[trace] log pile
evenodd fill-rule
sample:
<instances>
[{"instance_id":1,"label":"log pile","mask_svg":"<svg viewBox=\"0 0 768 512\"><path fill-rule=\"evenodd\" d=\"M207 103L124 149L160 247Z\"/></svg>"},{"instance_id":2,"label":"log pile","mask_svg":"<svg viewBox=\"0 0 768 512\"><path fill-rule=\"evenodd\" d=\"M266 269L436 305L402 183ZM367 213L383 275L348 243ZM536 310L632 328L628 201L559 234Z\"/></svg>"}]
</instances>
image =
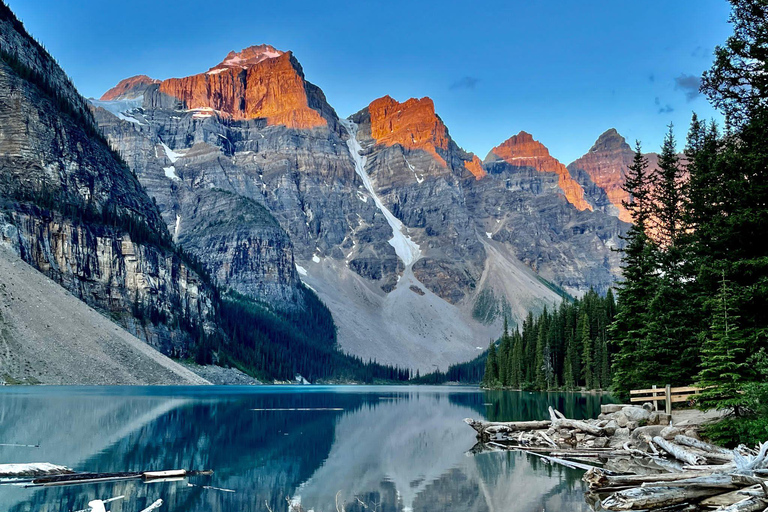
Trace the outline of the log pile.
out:
<instances>
[{"instance_id":1,"label":"log pile","mask_svg":"<svg viewBox=\"0 0 768 512\"><path fill-rule=\"evenodd\" d=\"M612 404L602 406L602 414L594 420L574 420L549 407L550 420L521 422L489 422L464 419L476 431L479 442L472 451L518 450L570 468L585 470L584 480L588 486L587 500L595 511L611 510L670 511L768 512L768 442L754 449L744 446L729 450L701 441L695 427L684 429L672 425L670 416L654 410L647 403L644 407Z\"/></svg>"}]
</instances>

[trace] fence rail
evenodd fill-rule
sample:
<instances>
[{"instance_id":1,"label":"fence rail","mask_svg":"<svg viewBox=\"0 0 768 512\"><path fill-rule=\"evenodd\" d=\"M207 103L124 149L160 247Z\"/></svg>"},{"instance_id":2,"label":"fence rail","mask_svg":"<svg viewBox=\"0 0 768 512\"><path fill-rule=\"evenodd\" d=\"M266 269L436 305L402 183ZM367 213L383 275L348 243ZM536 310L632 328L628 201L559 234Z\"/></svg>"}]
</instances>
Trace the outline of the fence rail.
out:
<instances>
[{"instance_id":1,"label":"fence rail","mask_svg":"<svg viewBox=\"0 0 768 512\"><path fill-rule=\"evenodd\" d=\"M663 388L659 388L655 385L650 389L630 390L630 402L653 402L654 409L658 410L657 401L665 401L666 414L671 414L671 407L672 403L687 402L693 397L701 392L705 388L693 387L695 386L673 387L667 385Z\"/></svg>"}]
</instances>

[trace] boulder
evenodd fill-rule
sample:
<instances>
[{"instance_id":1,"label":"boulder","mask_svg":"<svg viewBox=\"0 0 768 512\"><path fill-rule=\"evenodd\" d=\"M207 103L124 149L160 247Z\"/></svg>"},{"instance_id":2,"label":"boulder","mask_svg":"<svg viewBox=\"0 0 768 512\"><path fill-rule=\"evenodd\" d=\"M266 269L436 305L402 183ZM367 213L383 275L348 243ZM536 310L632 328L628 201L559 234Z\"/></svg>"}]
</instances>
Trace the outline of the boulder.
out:
<instances>
[{"instance_id":1,"label":"boulder","mask_svg":"<svg viewBox=\"0 0 768 512\"><path fill-rule=\"evenodd\" d=\"M632 420L631 420L627 422L627 428L632 431L633 430L637 429L640 425L639 422Z\"/></svg>"},{"instance_id":2,"label":"boulder","mask_svg":"<svg viewBox=\"0 0 768 512\"><path fill-rule=\"evenodd\" d=\"M684 432L681 429L673 426L666 426L661 429L659 435L666 440L673 440L675 436L680 435Z\"/></svg>"},{"instance_id":3,"label":"boulder","mask_svg":"<svg viewBox=\"0 0 768 512\"><path fill-rule=\"evenodd\" d=\"M648 425L662 425L666 426L671 424L671 415L665 413L661 411L653 411L650 416L648 420Z\"/></svg>"},{"instance_id":4,"label":"boulder","mask_svg":"<svg viewBox=\"0 0 768 512\"><path fill-rule=\"evenodd\" d=\"M654 425L648 426L639 427L632 432L631 436L633 439L642 440L646 435L652 437L656 436L663 435L662 433L665 427L658 425Z\"/></svg>"},{"instance_id":5,"label":"boulder","mask_svg":"<svg viewBox=\"0 0 768 512\"><path fill-rule=\"evenodd\" d=\"M618 448L623 446L630 438L630 433L629 429L625 428L618 428L610 439L609 442L609 447L614 448Z\"/></svg>"},{"instance_id":6,"label":"boulder","mask_svg":"<svg viewBox=\"0 0 768 512\"><path fill-rule=\"evenodd\" d=\"M614 419L618 426L623 428L627 426L629 419L623 412L622 412L616 414Z\"/></svg>"},{"instance_id":7,"label":"boulder","mask_svg":"<svg viewBox=\"0 0 768 512\"><path fill-rule=\"evenodd\" d=\"M644 409L650 412L654 411L654 407L652 403L650 402L646 402L642 404L643 409Z\"/></svg>"},{"instance_id":8,"label":"boulder","mask_svg":"<svg viewBox=\"0 0 768 512\"><path fill-rule=\"evenodd\" d=\"M627 405L625 404L602 404L601 407L601 414L610 414L614 413L619 412Z\"/></svg>"},{"instance_id":9,"label":"boulder","mask_svg":"<svg viewBox=\"0 0 768 512\"><path fill-rule=\"evenodd\" d=\"M619 427L615 420L610 420L603 428L605 432L608 436L613 436Z\"/></svg>"},{"instance_id":10,"label":"boulder","mask_svg":"<svg viewBox=\"0 0 768 512\"><path fill-rule=\"evenodd\" d=\"M629 407L624 407L621 412L628 420L632 421L643 422L647 422L651 416L651 412L642 407L631 406Z\"/></svg>"},{"instance_id":11,"label":"boulder","mask_svg":"<svg viewBox=\"0 0 768 512\"><path fill-rule=\"evenodd\" d=\"M606 437L599 437L601 438L596 438L593 443L594 443L594 447L599 448L604 448L608 445L609 439Z\"/></svg>"}]
</instances>

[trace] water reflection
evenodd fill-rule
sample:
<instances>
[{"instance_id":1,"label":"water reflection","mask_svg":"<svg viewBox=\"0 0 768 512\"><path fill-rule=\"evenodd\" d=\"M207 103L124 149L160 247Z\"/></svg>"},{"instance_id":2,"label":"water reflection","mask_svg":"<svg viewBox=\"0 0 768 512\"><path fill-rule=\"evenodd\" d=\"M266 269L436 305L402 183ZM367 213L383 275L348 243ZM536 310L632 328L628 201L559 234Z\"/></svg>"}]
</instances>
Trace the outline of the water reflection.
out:
<instances>
[{"instance_id":1,"label":"water reflection","mask_svg":"<svg viewBox=\"0 0 768 512\"><path fill-rule=\"evenodd\" d=\"M49 461L88 471L135 471L183 468L216 470L212 477L195 477L187 481L150 484L123 482L75 487L34 488L0 487L0 510L57 512L84 509L90 499L126 495L126 500L110 503L112 512L138 511L160 497L167 503L162 510L174 512L286 511L289 498L316 512L335 512L337 498L347 512L388 512L585 510L579 472L545 465L520 453L466 454L474 443L473 433L461 420L467 416L482 416L495 420L531 419L545 417L547 405L555 405L572 417L584 417L597 413L601 396L484 392L468 388L384 387L206 389L176 388L32 388L5 390L0 394L0 443L40 443L40 448L0 447L0 462Z\"/></svg>"}]
</instances>

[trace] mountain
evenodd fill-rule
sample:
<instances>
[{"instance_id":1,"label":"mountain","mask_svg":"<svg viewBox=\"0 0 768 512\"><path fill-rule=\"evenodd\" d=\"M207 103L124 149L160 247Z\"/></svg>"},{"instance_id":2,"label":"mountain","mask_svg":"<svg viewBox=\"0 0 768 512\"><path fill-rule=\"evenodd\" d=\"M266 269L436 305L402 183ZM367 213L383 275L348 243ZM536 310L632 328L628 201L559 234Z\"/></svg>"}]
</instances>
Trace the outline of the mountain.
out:
<instances>
[{"instance_id":1,"label":"mountain","mask_svg":"<svg viewBox=\"0 0 768 512\"><path fill-rule=\"evenodd\" d=\"M175 252L160 214L136 177L111 149L102 136L90 112L88 103L81 97L63 71L41 46L27 34L22 25L4 4L0 4L0 141L0 241L8 245L27 262L89 305L110 315L135 335L167 354L188 355L194 342L193 329L214 329L210 319L213 309L211 291L205 288L198 274ZM175 328L180 323L190 326L188 330Z\"/></svg>"},{"instance_id":2,"label":"mountain","mask_svg":"<svg viewBox=\"0 0 768 512\"><path fill-rule=\"evenodd\" d=\"M572 178L566 167L550 155L548 149L541 143L533 139L531 134L521 131L520 133L508 139L500 145L492 149L485 160L486 164L491 165L495 163L502 162L512 167L521 168L531 168L544 173L553 173L557 175L559 191L566 199L570 203L579 211L592 210L592 206L585 200L583 188Z\"/></svg>"},{"instance_id":3,"label":"mountain","mask_svg":"<svg viewBox=\"0 0 768 512\"><path fill-rule=\"evenodd\" d=\"M619 256L613 251L627 225L603 209L596 209L582 185L533 137L523 132L495 148L484 161L456 145L429 97L401 102L385 95L346 119L339 119L319 88L307 81L295 56L265 44L230 53L218 64L193 76L164 80L132 79L92 104L99 126L156 202L173 239L200 261L217 282L279 311L300 311L305 301L304 285L312 288L334 315L340 348L359 357L426 370L473 358L499 330L505 315L516 325L530 312L553 306L568 294L580 295L592 287L604 292L619 275Z\"/></svg>"},{"instance_id":4,"label":"mountain","mask_svg":"<svg viewBox=\"0 0 768 512\"><path fill-rule=\"evenodd\" d=\"M235 367L267 380L293 380L297 373L310 380L361 381L408 379L408 371L371 363L344 354L338 349L335 326L329 311L298 278L291 240L265 205L231 191L238 178L208 139L221 140L222 132L208 131L215 119L197 110L187 113L178 129L175 112L157 109L152 132L147 121L123 114L145 100L170 101L159 89L163 83L140 79L120 87L113 100L100 102L120 115L116 116L85 101L50 55L27 32L4 3L0 6L0 243L89 306L166 355ZM37 375L48 367L59 370L45 382L91 382L68 375L60 365L82 368L95 358L94 370L108 368L113 358L128 366L147 360L127 333L103 333L104 325L71 304L41 301L35 288L24 288L29 294L12 300L33 301L53 309L39 319L51 322L57 311L72 311L73 318L91 322L94 329L78 341L78 330L61 331L73 322L62 322L58 328L29 327L29 318L0 318L3 343L18 343L27 331L35 353L33 358L25 345L12 356L12 363L25 354ZM93 114L100 118L137 127L137 132L117 131L131 147L125 154L137 168L132 170L108 144ZM237 126L241 133L229 131L223 154L233 155L232 141L254 142L249 133L278 128L250 118ZM289 184L300 186L294 173L276 177L274 212L283 201L294 206ZM331 116L316 139L327 141L336 116L331 109L319 114ZM279 129L270 140L276 146L293 143L293 135ZM193 135L185 129L200 122L199 141L184 140L188 147L173 138ZM141 382L140 373L116 372L115 381ZM287 167L283 156L274 155L274 171ZM323 190L312 196L323 202L337 199ZM320 183L335 170L325 164ZM310 194L297 198L310 209ZM299 233L312 232L313 226L301 224ZM213 166L216 171L207 182L205 173ZM183 154L174 152L168 144L184 149ZM190 180L192 186L182 186L182 177ZM311 102L313 87L305 84ZM10 278L0 273L0 285ZM335 229L338 224L333 218L327 222ZM247 150L236 156L249 158ZM300 79L300 69L291 67Z\"/></svg>"},{"instance_id":5,"label":"mountain","mask_svg":"<svg viewBox=\"0 0 768 512\"><path fill-rule=\"evenodd\" d=\"M626 222L631 222L631 216L628 210L622 204L629 200L629 196L623 189L626 175L634 157L634 151L620 134L615 129L611 128L599 136L594 144L586 154L568 165L568 169L575 180L581 184L587 194L588 200L598 208ZM658 153L645 153L651 173L657 169Z\"/></svg>"}]
</instances>

